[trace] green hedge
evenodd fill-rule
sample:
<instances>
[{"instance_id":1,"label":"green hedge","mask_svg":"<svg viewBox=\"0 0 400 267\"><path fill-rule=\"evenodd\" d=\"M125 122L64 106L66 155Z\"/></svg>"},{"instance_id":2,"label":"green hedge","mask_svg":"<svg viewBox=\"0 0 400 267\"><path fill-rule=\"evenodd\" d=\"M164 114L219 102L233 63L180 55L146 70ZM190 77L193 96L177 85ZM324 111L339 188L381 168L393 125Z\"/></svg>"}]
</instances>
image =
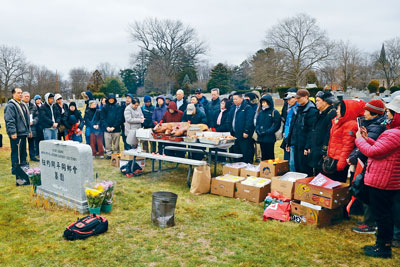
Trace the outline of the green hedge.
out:
<instances>
[{"instance_id":1,"label":"green hedge","mask_svg":"<svg viewBox=\"0 0 400 267\"><path fill-rule=\"evenodd\" d=\"M397 91L400 91L400 85L396 85L390 88L390 92L393 93Z\"/></svg>"}]
</instances>

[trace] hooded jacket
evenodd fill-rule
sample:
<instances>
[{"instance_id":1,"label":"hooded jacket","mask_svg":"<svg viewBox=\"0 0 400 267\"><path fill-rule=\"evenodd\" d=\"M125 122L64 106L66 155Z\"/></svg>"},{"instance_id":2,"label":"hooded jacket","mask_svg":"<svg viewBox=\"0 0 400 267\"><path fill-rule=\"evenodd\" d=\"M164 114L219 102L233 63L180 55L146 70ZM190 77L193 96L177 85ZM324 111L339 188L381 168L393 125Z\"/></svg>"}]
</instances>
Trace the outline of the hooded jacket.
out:
<instances>
[{"instance_id":1,"label":"hooded jacket","mask_svg":"<svg viewBox=\"0 0 400 267\"><path fill-rule=\"evenodd\" d=\"M160 105L159 107L158 102L155 108L154 112L152 116L153 126L161 121L164 114L167 110L167 107L165 103L165 97L163 95L159 95L156 99L156 103L160 97L162 100L163 98L164 102L161 107Z\"/></svg>"},{"instance_id":2,"label":"hooded jacket","mask_svg":"<svg viewBox=\"0 0 400 267\"><path fill-rule=\"evenodd\" d=\"M293 112L293 116L291 122L288 139L287 140L289 146L293 146L297 147L301 149L309 149L311 142L311 132L316 120L318 112L316 108L314 103L309 99L308 103L303 106L299 105L294 108Z\"/></svg>"},{"instance_id":3,"label":"hooded jacket","mask_svg":"<svg viewBox=\"0 0 400 267\"><path fill-rule=\"evenodd\" d=\"M362 122L362 126L366 127L368 135L368 137L374 139L372 140L377 140L380 135L386 130L386 128L384 124L384 116L378 116L369 120L363 120ZM356 146L349 156L349 160L351 164L355 165L357 164L357 160L358 158L365 163L367 163L367 157L361 153L357 146Z\"/></svg>"},{"instance_id":4,"label":"hooded jacket","mask_svg":"<svg viewBox=\"0 0 400 267\"><path fill-rule=\"evenodd\" d=\"M346 159L347 159L354 148L355 144L356 133L358 129L356 118L362 116L364 112L364 108L365 102L361 101L345 99L343 100L346 110L344 116L340 118L336 117L332 120L332 124L328 148L328 156L338 161L337 166L337 171L343 171L347 165Z\"/></svg>"},{"instance_id":5,"label":"hooded jacket","mask_svg":"<svg viewBox=\"0 0 400 267\"><path fill-rule=\"evenodd\" d=\"M107 132L107 127L114 127L114 129L111 133L117 133L121 132L121 125L123 120L122 115L121 108L119 104L117 102L114 94L110 93L107 98L106 105L102 108L101 113L101 124L103 129ZM114 103L109 103L109 99L114 99Z\"/></svg>"},{"instance_id":6,"label":"hooded jacket","mask_svg":"<svg viewBox=\"0 0 400 267\"><path fill-rule=\"evenodd\" d=\"M332 120L337 116L336 110L333 106L329 106L322 112L318 113L316 121L313 127L311 132L310 151L308 165L313 168L322 169L322 162L323 156L325 156L327 152L330 136L330 130L332 126ZM288 113L287 119L288 121L290 116Z\"/></svg>"},{"instance_id":7,"label":"hooded jacket","mask_svg":"<svg viewBox=\"0 0 400 267\"><path fill-rule=\"evenodd\" d=\"M150 106L147 107L145 104L142 107L142 112L145 119L144 123L143 124L143 128L153 128L154 126L152 118L155 108L151 103Z\"/></svg>"},{"instance_id":8,"label":"hooded jacket","mask_svg":"<svg viewBox=\"0 0 400 267\"><path fill-rule=\"evenodd\" d=\"M253 110L250 105L248 105L246 101L243 98L243 101L237 110L237 106L233 105L231 106L230 111L230 115L229 119L231 124L233 124L234 117L235 119L235 128L231 127L231 132L233 136L239 139L243 139L243 133L246 133L249 137L247 138L252 138L253 133L255 128L254 123L254 118L255 114ZM236 119L235 116L235 111L236 113Z\"/></svg>"},{"instance_id":9,"label":"hooded jacket","mask_svg":"<svg viewBox=\"0 0 400 267\"><path fill-rule=\"evenodd\" d=\"M361 153L368 157L368 160L366 172L364 179L365 184L372 187L384 190L400 190L400 114L395 112L394 120L390 125L389 130L384 131L375 142L371 137L366 140L363 138L357 138L355 142Z\"/></svg>"},{"instance_id":10,"label":"hooded jacket","mask_svg":"<svg viewBox=\"0 0 400 267\"><path fill-rule=\"evenodd\" d=\"M60 115L55 107L54 103L50 105L48 101L48 100L50 93L46 93L44 97L45 98L45 102L39 109L39 124L41 129L52 128L54 123L60 123L61 117L60 119Z\"/></svg>"},{"instance_id":11,"label":"hooded jacket","mask_svg":"<svg viewBox=\"0 0 400 267\"><path fill-rule=\"evenodd\" d=\"M207 119L209 128L216 128L216 124L217 120L220 110L220 100L218 97L216 100L212 100L208 103L207 112Z\"/></svg>"},{"instance_id":12,"label":"hooded jacket","mask_svg":"<svg viewBox=\"0 0 400 267\"><path fill-rule=\"evenodd\" d=\"M25 137L29 135L31 131L30 126L29 110L21 106L25 104L19 103L15 99L11 99L5 108L4 112L4 116L6 127L7 134L10 136L16 134L17 134L17 137Z\"/></svg>"},{"instance_id":13,"label":"hooded jacket","mask_svg":"<svg viewBox=\"0 0 400 267\"><path fill-rule=\"evenodd\" d=\"M162 121L166 123L175 122L181 122L183 114L183 112L182 111L177 109L176 103L173 101L171 101L168 106L168 110L167 111L162 118ZM170 113L169 109L171 109L175 111L174 113Z\"/></svg>"},{"instance_id":14,"label":"hooded jacket","mask_svg":"<svg viewBox=\"0 0 400 267\"><path fill-rule=\"evenodd\" d=\"M281 125L281 116L278 111L274 108L274 104L273 100L271 96L267 94L262 97L260 101L260 107L262 107L261 101L266 101L268 105L268 108L259 110L256 119L256 125L257 141L261 143L275 143L276 141L275 132L278 131Z\"/></svg>"},{"instance_id":15,"label":"hooded jacket","mask_svg":"<svg viewBox=\"0 0 400 267\"><path fill-rule=\"evenodd\" d=\"M207 124L207 118L204 112L203 112L198 108L196 106L196 114L192 115L188 115L186 110L182 117L182 122L186 122L190 121L191 124Z\"/></svg>"},{"instance_id":16,"label":"hooded jacket","mask_svg":"<svg viewBox=\"0 0 400 267\"><path fill-rule=\"evenodd\" d=\"M127 138L126 140L129 145L134 145L135 147L138 143L138 141L136 137L136 130L140 128L142 123L141 121L144 117L142 111L142 110L138 105L138 108L134 109L130 103L125 109L124 113L125 123L125 134Z\"/></svg>"}]
</instances>

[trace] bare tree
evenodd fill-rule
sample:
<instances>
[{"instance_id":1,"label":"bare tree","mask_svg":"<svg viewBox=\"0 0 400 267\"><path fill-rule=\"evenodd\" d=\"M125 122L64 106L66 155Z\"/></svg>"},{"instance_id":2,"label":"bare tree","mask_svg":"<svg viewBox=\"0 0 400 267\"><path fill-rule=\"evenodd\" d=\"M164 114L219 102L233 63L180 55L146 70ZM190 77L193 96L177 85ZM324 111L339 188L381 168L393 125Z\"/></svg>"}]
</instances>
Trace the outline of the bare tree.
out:
<instances>
[{"instance_id":1,"label":"bare tree","mask_svg":"<svg viewBox=\"0 0 400 267\"><path fill-rule=\"evenodd\" d=\"M26 68L26 71L22 78L21 82L19 83L22 89L30 92L31 95L38 94L43 95L48 92L57 93L63 93L63 87L65 82L62 79L59 74L46 68L45 66L39 66L31 64Z\"/></svg>"},{"instance_id":2,"label":"bare tree","mask_svg":"<svg viewBox=\"0 0 400 267\"><path fill-rule=\"evenodd\" d=\"M17 47L11 47L3 45L0 48L0 96L3 97L10 94L10 90L14 86L19 82L26 71L27 64L26 59L22 51Z\"/></svg>"},{"instance_id":3,"label":"bare tree","mask_svg":"<svg viewBox=\"0 0 400 267\"><path fill-rule=\"evenodd\" d=\"M336 59L339 64L338 69L340 76L341 84L346 91L349 85L354 86L354 82L356 81L359 74L361 62L360 51L348 41L346 42L340 41L337 46Z\"/></svg>"},{"instance_id":4,"label":"bare tree","mask_svg":"<svg viewBox=\"0 0 400 267\"><path fill-rule=\"evenodd\" d=\"M102 62L104 63L100 63L96 68L101 74L103 79L110 77L114 77L118 75L116 68L109 63L107 62Z\"/></svg>"},{"instance_id":5,"label":"bare tree","mask_svg":"<svg viewBox=\"0 0 400 267\"><path fill-rule=\"evenodd\" d=\"M79 97L81 93L81 92L86 91L87 86L89 82L91 75L85 68L81 67L79 68L75 68L71 69L69 73L71 89L71 93L75 95L75 97Z\"/></svg>"},{"instance_id":6,"label":"bare tree","mask_svg":"<svg viewBox=\"0 0 400 267\"><path fill-rule=\"evenodd\" d=\"M137 21L129 26L130 35L133 41L139 42L139 47L148 53L150 61L158 63L158 68L161 71L163 76L168 77L169 82L167 86L168 91L172 87L175 75L179 68L179 65L182 61L182 57L185 57L185 60L189 60L196 62L198 56L205 53L206 49L204 43L198 40L195 29L184 25L180 20L160 20L156 18L148 18L142 22Z\"/></svg>"},{"instance_id":7,"label":"bare tree","mask_svg":"<svg viewBox=\"0 0 400 267\"><path fill-rule=\"evenodd\" d=\"M386 80L386 85L388 89L395 84L400 77L400 38L398 37L385 41L380 52L379 57L376 56L376 64L378 71L382 72ZM375 55L378 55L376 52Z\"/></svg>"},{"instance_id":8,"label":"bare tree","mask_svg":"<svg viewBox=\"0 0 400 267\"><path fill-rule=\"evenodd\" d=\"M303 79L305 74L319 63L327 58L330 54L333 46L330 44L326 33L318 27L315 19L306 14L299 14L293 17L285 19L274 26L267 32L265 43L268 47L274 48L275 50L282 51L285 55L286 66L285 71L287 82L291 85L299 86Z\"/></svg>"}]
</instances>

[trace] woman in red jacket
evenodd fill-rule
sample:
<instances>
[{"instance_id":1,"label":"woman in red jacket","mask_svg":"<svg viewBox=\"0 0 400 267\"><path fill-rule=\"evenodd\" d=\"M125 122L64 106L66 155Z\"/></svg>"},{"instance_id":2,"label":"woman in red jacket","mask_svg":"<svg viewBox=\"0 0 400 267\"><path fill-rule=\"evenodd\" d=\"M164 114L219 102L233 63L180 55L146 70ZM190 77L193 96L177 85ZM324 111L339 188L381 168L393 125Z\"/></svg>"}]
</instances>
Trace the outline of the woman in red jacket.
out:
<instances>
[{"instance_id":1,"label":"woman in red jacket","mask_svg":"<svg viewBox=\"0 0 400 267\"><path fill-rule=\"evenodd\" d=\"M364 183L368 186L370 205L377 222L378 230L376 244L373 246L364 246L364 253L369 256L387 258L391 257L392 253L391 249L393 236L394 222L394 216L398 216L394 210L394 202L400 202L400 96L396 96L386 107L387 116L390 122L386 131L382 133L376 141L368 137L366 129L362 128L357 134L356 145L363 154L368 157L367 167L364 179Z\"/></svg>"},{"instance_id":2,"label":"woman in red jacket","mask_svg":"<svg viewBox=\"0 0 400 267\"><path fill-rule=\"evenodd\" d=\"M336 170L331 173L325 174L332 179L341 182L346 182L347 178L348 166L346 160L352 151L355 145L356 132L358 128L356 118L363 115L365 103L364 101L346 99L341 101L337 109L337 116L332 120L332 124L328 148L328 156L337 161Z\"/></svg>"}]
</instances>

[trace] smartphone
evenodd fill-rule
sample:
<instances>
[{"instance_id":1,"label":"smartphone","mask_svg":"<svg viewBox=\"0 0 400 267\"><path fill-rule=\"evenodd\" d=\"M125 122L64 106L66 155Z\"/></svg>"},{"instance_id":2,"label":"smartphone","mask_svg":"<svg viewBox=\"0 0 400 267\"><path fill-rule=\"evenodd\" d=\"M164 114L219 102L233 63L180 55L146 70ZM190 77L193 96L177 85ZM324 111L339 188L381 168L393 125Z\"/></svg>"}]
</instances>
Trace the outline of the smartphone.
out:
<instances>
[{"instance_id":1,"label":"smartphone","mask_svg":"<svg viewBox=\"0 0 400 267\"><path fill-rule=\"evenodd\" d=\"M357 117L357 121L358 129L362 130L361 129L362 125L362 118L361 117Z\"/></svg>"}]
</instances>

